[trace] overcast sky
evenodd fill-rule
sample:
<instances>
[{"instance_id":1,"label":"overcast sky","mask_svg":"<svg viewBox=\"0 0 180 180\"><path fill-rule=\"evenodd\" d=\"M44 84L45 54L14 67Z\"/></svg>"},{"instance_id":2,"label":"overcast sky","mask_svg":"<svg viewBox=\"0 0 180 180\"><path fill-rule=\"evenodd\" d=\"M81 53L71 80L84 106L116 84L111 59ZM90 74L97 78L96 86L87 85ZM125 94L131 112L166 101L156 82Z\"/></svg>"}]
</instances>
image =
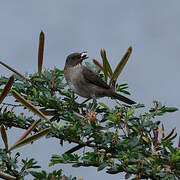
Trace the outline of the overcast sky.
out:
<instances>
[{"instance_id":1,"label":"overcast sky","mask_svg":"<svg viewBox=\"0 0 180 180\"><path fill-rule=\"evenodd\" d=\"M37 71L37 54L39 33L42 29L46 35L44 62L44 67L54 67L63 68L66 56L72 52L87 50L89 55L89 62L93 58L101 59L99 52L101 48L105 48L111 64L115 66L123 55L130 44L133 48L133 52L127 65L118 81L120 83L128 82L130 90L132 94L132 98L138 102L145 103L149 108L152 104L152 100L156 99L167 105L180 108L180 82L179 84L180 71L180 0L171 1L167 0L153 0L149 1L137 0L128 0L124 1L114 0L104 0L99 1L95 0L88 1L80 0L55 0L51 1L45 0L37 0L25 1L21 0L15 1L5 0L7 1L0 0L0 57L7 63L23 73ZM47 168L48 162L52 153L61 153L65 150L60 146L58 141L44 140L44 139L31 145L24 147L22 152L24 156L35 157L41 164L43 168ZM108 175L103 172L97 173L96 168L73 168L69 165L60 165L56 168L63 168L66 174L71 174L75 176L83 176L84 180L115 179L124 179L121 175L112 176ZM166 115L163 119L166 129L170 130L175 127L179 134L180 122L180 112ZM13 144L14 137L23 133L14 129L9 135ZM11 75L4 67L0 66L0 75L4 74ZM65 149L69 148L65 144Z\"/></svg>"}]
</instances>

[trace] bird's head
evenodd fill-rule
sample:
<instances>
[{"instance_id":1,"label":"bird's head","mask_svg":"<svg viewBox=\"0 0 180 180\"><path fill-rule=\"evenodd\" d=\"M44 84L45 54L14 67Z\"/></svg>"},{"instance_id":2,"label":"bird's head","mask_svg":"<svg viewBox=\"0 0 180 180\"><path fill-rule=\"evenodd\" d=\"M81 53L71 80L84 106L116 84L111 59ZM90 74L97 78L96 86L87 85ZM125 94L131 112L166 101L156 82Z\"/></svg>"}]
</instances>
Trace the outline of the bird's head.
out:
<instances>
[{"instance_id":1,"label":"bird's head","mask_svg":"<svg viewBox=\"0 0 180 180\"><path fill-rule=\"evenodd\" d=\"M75 66L82 63L82 61L88 58L87 52L82 52L80 53L73 53L67 56L66 62L66 66L71 67Z\"/></svg>"}]
</instances>

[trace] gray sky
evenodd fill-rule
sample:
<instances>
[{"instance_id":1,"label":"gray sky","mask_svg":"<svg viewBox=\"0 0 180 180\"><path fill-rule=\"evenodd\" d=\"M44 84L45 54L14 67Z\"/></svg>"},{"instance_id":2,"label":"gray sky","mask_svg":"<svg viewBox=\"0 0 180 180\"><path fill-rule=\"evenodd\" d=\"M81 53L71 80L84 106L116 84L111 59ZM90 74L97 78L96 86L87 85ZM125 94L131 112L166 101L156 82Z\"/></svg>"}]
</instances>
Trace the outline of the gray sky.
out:
<instances>
[{"instance_id":1,"label":"gray sky","mask_svg":"<svg viewBox=\"0 0 180 180\"><path fill-rule=\"evenodd\" d=\"M71 52L87 50L90 57L89 62L93 58L101 59L99 52L101 48L105 48L110 61L114 68L130 44L133 48L133 53L124 71L119 79L119 83L128 82L132 96L136 101L144 103L150 108L153 99L157 99L164 104L180 108L180 85L179 81L180 73L180 34L179 36L180 28L180 1L176 0L172 1L166 0L152 1L135 0L117 1L119 0L106 1L97 1L93 0L89 1L77 0L53 0L55 1L42 0L20 1L0 0L0 57L8 64L14 67L23 73L37 71L37 57L38 41L40 30L44 31L46 36L44 62L44 67L56 67L63 68L66 56ZM63 148L59 146L59 141L43 140L23 148L23 152L24 156L32 156L36 157L44 168L47 168L47 163L52 153L64 152ZM84 180L99 179L123 179L121 175L110 176L102 172L98 173L95 168L72 168L70 165L66 166L60 165L56 167L64 168L66 174L72 174L76 176L83 176ZM176 128L179 133L180 123L179 118L180 112L166 115L163 119L166 129ZM15 134L20 135L19 131L15 130L10 135L13 144ZM11 74L6 70L0 66L0 74Z\"/></svg>"}]
</instances>

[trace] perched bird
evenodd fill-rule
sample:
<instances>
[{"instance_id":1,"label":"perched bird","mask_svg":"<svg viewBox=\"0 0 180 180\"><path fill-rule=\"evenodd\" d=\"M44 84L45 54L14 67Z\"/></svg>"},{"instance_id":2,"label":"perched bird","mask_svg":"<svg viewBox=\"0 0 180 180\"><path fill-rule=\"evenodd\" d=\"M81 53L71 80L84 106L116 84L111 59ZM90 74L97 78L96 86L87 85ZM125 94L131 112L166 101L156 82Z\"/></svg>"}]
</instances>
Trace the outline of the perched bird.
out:
<instances>
[{"instance_id":1,"label":"perched bird","mask_svg":"<svg viewBox=\"0 0 180 180\"><path fill-rule=\"evenodd\" d=\"M83 53L73 53L68 56L65 63L64 72L65 78L68 84L73 91L77 94L83 97L88 98L92 98L96 103L96 98L102 97L106 97L105 96L120 100L121 101L130 105L135 104L135 102L117 93L104 81L95 73L86 67L82 65L82 61L88 58L88 56L86 52L81 52Z\"/></svg>"}]
</instances>

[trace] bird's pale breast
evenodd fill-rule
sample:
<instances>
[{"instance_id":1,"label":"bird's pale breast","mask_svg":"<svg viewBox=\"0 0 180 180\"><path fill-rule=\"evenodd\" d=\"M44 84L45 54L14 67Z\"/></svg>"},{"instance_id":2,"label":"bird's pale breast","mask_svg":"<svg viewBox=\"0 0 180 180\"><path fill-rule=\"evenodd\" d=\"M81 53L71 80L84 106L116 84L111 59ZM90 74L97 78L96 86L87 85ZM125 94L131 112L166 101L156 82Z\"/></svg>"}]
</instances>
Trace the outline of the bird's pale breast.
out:
<instances>
[{"instance_id":1,"label":"bird's pale breast","mask_svg":"<svg viewBox=\"0 0 180 180\"><path fill-rule=\"evenodd\" d=\"M68 68L68 72L65 72L65 76L68 83L68 84L73 91L79 95L85 97L90 97L89 91L87 86L88 85L84 83L86 82L82 74L82 66L83 65L79 64L73 67ZM66 77L66 73L68 73L72 75L67 77Z\"/></svg>"}]
</instances>

